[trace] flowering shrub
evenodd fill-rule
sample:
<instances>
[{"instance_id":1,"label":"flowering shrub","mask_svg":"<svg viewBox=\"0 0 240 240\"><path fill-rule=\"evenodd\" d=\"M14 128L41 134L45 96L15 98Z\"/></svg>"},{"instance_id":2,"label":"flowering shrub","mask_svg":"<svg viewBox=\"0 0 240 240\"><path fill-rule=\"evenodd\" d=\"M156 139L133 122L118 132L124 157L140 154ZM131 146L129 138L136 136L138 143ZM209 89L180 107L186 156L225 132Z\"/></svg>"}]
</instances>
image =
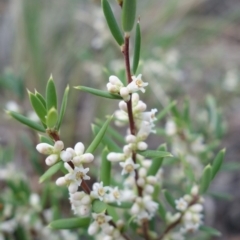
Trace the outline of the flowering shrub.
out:
<instances>
[{"instance_id":1,"label":"flowering shrub","mask_svg":"<svg viewBox=\"0 0 240 240\"><path fill-rule=\"evenodd\" d=\"M189 102L185 102L183 111L177 108L176 102L171 102L160 112L155 108L150 110L141 99L141 94L145 92L151 82L145 82L146 77L138 73L138 67L140 55L141 40L140 21L135 19L137 2L128 0L118 1L121 8L122 31L119 27L108 1L102 0L102 8L111 33L119 46L124 58L125 66L126 80L111 74L105 90L106 91L82 86L75 87L76 89L114 101L119 100L118 109L105 122L99 121L93 125L94 139L87 148L82 142L77 142L74 147L66 147L60 133L63 118L65 114L69 92L69 86L66 87L60 109L58 105L58 100L54 82L51 76L46 87L46 97L38 93L28 92L31 104L39 119L40 123L34 121L14 111L8 111L9 115L24 124L44 134L40 136L40 142L36 147L38 152L47 156L45 161L49 168L40 178L41 183L47 180L61 170L62 175L56 179L56 185L68 189L70 203L75 217L50 220L49 226L53 229L82 229L82 235L88 234L96 239L110 240L115 239L136 239L140 236L145 239L174 240L186 239L191 234L199 230L210 235L218 235L219 232L203 224L204 200L203 195L216 175L220 168L224 157L225 150L221 150L214 159L213 152L218 145L210 145L201 133L195 132L190 120L189 107ZM167 144L160 144L156 150L151 150L146 142L149 134L156 134L165 137L171 150L167 151ZM102 147L99 167L101 173L97 176L98 182L90 183L90 171L92 162L97 160L96 151L99 145ZM135 25L135 32L133 61L131 67L130 60L130 39ZM127 126L126 135L122 136L119 132L109 125L112 119L118 127ZM169 116L164 129L156 125L168 114ZM211 129L214 132L222 128L218 121L218 128ZM163 140L159 136L159 143ZM4 232L3 226L0 230Z\"/></svg>"}]
</instances>

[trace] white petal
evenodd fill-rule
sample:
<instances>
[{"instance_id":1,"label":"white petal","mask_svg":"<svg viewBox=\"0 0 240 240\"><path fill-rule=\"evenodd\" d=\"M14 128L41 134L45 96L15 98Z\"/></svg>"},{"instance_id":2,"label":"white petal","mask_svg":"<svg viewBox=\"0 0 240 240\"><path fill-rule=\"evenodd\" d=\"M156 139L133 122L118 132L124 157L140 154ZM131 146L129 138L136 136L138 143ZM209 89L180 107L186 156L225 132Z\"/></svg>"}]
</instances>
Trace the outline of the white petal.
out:
<instances>
[{"instance_id":1,"label":"white petal","mask_svg":"<svg viewBox=\"0 0 240 240\"><path fill-rule=\"evenodd\" d=\"M89 163L93 161L94 160L94 156L90 153L86 153L82 155L83 163Z\"/></svg>"},{"instance_id":2,"label":"white petal","mask_svg":"<svg viewBox=\"0 0 240 240\"><path fill-rule=\"evenodd\" d=\"M67 184L65 177L61 177L56 180L56 185L61 186L63 186Z\"/></svg>"},{"instance_id":3,"label":"white petal","mask_svg":"<svg viewBox=\"0 0 240 240\"><path fill-rule=\"evenodd\" d=\"M120 79L117 77L113 75L112 74L109 78L109 82L113 84L114 85L123 86L123 85Z\"/></svg>"},{"instance_id":4,"label":"white petal","mask_svg":"<svg viewBox=\"0 0 240 240\"><path fill-rule=\"evenodd\" d=\"M62 141L56 141L54 145L54 150L58 152L62 151L64 147L64 145Z\"/></svg>"},{"instance_id":5,"label":"white petal","mask_svg":"<svg viewBox=\"0 0 240 240\"><path fill-rule=\"evenodd\" d=\"M49 145L51 144L43 143L41 143L36 146L37 151L43 154L48 155L52 153L53 153L53 148L54 150L53 146Z\"/></svg>"},{"instance_id":6,"label":"white petal","mask_svg":"<svg viewBox=\"0 0 240 240\"><path fill-rule=\"evenodd\" d=\"M71 182L68 188L69 192L73 194L73 193L77 192L78 188L78 187L77 183L73 182Z\"/></svg>"},{"instance_id":7,"label":"white petal","mask_svg":"<svg viewBox=\"0 0 240 240\"><path fill-rule=\"evenodd\" d=\"M51 154L51 155L47 157L45 161L48 166L50 166L56 163L58 159L58 155L56 154Z\"/></svg>"},{"instance_id":8,"label":"white petal","mask_svg":"<svg viewBox=\"0 0 240 240\"><path fill-rule=\"evenodd\" d=\"M84 152L85 147L84 146L82 142L78 142L75 146L74 149L77 155L82 155Z\"/></svg>"},{"instance_id":9,"label":"white petal","mask_svg":"<svg viewBox=\"0 0 240 240\"><path fill-rule=\"evenodd\" d=\"M93 235L96 234L99 228L99 226L95 220L94 222L89 225L88 229L88 233L89 235Z\"/></svg>"},{"instance_id":10,"label":"white petal","mask_svg":"<svg viewBox=\"0 0 240 240\"><path fill-rule=\"evenodd\" d=\"M70 151L62 151L60 154L60 158L65 162L67 162L71 161L73 156Z\"/></svg>"}]
</instances>

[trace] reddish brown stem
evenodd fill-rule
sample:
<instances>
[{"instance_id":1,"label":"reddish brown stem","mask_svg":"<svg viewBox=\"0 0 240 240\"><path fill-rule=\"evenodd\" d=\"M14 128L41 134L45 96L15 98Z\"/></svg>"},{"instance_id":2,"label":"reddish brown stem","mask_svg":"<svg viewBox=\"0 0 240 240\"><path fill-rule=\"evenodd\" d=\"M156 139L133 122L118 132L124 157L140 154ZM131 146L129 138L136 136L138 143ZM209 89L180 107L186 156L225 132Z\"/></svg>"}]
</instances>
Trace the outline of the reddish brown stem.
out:
<instances>
[{"instance_id":1,"label":"reddish brown stem","mask_svg":"<svg viewBox=\"0 0 240 240\"><path fill-rule=\"evenodd\" d=\"M128 84L132 82L131 71L130 67L129 48L129 37L127 34L125 37L125 41L123 51L125 63L126 77L127 75ZM132 107L132 95L130 95L130 99L127 103L127 107L128 113L129 123L130 131L132 135L136 135L136 130L133 116ZM144 221L142 224L144 238L147 240L151 239L150 238L148 232L148 222ZM135 171L135 180L138 192L138 194L141 198L143 195L143 190L139 185L138 187L137 181L139 177L138 175L138 171L136 169ZM136 158L136 152L133 152L132 155L133 162L136 163L137 159Z\"/></svg>"}]
</instances>

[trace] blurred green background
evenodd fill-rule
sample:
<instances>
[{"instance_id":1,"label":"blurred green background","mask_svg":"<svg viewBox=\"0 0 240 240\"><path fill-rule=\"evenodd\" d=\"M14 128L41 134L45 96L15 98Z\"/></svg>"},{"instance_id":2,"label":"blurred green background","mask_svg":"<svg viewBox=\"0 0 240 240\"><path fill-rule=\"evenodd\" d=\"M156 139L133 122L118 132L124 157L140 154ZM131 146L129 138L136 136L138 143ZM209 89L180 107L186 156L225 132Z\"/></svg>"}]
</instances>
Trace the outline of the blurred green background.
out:
<instances>
[{"instance_id":1,"label":"blurred green background","mask_svg":"<svg viewBox=\"0 0 240 240\"><path fill-rule=\"evenodd\" d=\"M144 97L147 103L160 109L166 105L169 99L177 99L180 105L186 95L190 98L192 115L197 117L197 106L202 106L207 96L212 95L221 109L227 129L221 145L227 148L226 162L240 162L240 156L240 54L240 0L155 0L139 1L138 14L141 20L142 36L142 47L140 71L143 75L143 80L149 82L151 88ZM108 73L123 76L122 71L124 66L122 55L111 36L106 25L100 6L100 1L87 0L0 0L0 108L18 109L23 114L31 114L26 89L33 91L37 89L40 93L44 93L47 80L52 73L60 97L68 83L72 86L83 85L103 89L108 81ZM69 102L61 134L67 146L73 145L78 141L89 142L91 138L91 128L90 123L97 117L102 118L107 114L112 114L117 105L110 105L108 101L99 99L71 88ZM239 169L234 169L239 171L221 173L215 182L213 188L227 193L233 196L230 200L209 200L208 206L211 210L207 220L211 225L223 232L223 239L240 239L240 193L239 188L240 184ZM0 143L2 148L8 149L11 154L1 155L2 159L13 158L17 166L31 176L33 188L39 189L38 178L27 160L32 157L40 158L34 155L34 147L38 141L36 136L26 128L8 118L1 110L0 121ZM119 6L112 0L112 6L119 16ZM32 147L33 154L27 150Z\"/></svg>"}]
</instances>

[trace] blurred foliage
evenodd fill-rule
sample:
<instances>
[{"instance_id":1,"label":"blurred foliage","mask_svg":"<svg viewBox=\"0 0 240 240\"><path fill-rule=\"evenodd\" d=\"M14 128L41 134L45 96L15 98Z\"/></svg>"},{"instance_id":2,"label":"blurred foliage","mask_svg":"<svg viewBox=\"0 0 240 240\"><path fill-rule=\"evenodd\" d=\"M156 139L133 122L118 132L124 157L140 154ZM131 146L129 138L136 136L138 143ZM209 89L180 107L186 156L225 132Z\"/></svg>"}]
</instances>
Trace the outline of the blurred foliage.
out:
<instances>
[{"instance_id":1,"label":"blurred foliage","mask_svg":"<svg viewBox=\"0 0 240 240\"><path fill-rule=\"evenodd\" d=\"M177 109L184 112L185 96L189 95L191 100L189 108L192 126L187 126L190 130L194 129L194 134L202 133L211 143L212 133L218 138L222 138L227 130L223 116L239 108L239 70L240 60L238 55L239 49L239 36L236 31L239 27L240 14L237 2L230 6L224 1L219 6L215 6L217 12L211 12L208 7L211 1L197 0L186 0L180 1L172 0L164 1L156 0L152 1L139 1L138 13L141 19L142 37L142 48L140 68L139 72L143 71L143 76L151 83L153 92L158 102L149 93L146 98L148 103L159 105L163 108L168 105L170 99L178 99ZM20 1L6 1L7 9L0 14L9 14L10 18L15 24L7 30L13 33L14 37L3 43L0 48L0 54L4 47L9 50L10 62L3 63L0 69L0 89L1 109L6 108L6 104L12 99L21 107L20 112L27 113L31 110L26 100L26 87L33 91L35 87L40 93L44 92L47 80L52 72L56 83L57 91L61 97L68 82L73 86L84 85L104 90L108 79L109 73L113 74L124 75L122 57L116 49L115 43L109 34L100 7L100 1L73 0L67 1L42 1L22 0ZM102 117L114 110L116 106L109 106L107 100L101 101L71 88L71 96L68 103L67 114L63 121L65 127L61 130L61 134L69 145L75 143L76 139L89 142L91 138L89 122L93 121L94 115ZM19 125L1 116L0 136L2 141L0 154L1 164L5 165L12 160L17 161L22 158L27 165L27 159L32 159L34 174L43 174L43 165L39 164L40 160L33 149L32 142L37 142L30 131L27 136L23 136ZM15 185L10 182L12 194L14 188L25 188L18 204L27 203L29 196L24 182ZM232 162L225 162L223 169L228 170L239 170L239 164ZM163 127L167 120L162 120L159 133L165 134ZM119 11L114 1L110 1L115 12ZM213 150L218 146L219 142L212 142ZM181 125L190 122L179 123L175 117L176 123ZM218 192L211 194L221 198ZM200 121L203 116L207 116L204 121ZM223 194L222 198L230 198ZM0 32L0 38L5 35ZM21 151L14 150L20 147Z\"/></svg>"}]
</instances>

